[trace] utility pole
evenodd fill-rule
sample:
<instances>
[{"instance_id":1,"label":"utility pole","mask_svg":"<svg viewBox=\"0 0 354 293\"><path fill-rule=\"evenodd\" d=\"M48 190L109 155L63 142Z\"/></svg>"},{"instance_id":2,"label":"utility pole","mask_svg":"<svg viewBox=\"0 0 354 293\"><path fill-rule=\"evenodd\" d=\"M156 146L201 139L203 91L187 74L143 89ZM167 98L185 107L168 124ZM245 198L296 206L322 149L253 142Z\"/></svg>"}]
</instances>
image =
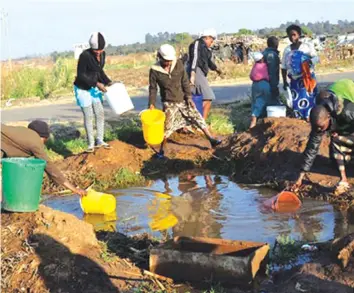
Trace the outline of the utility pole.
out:
<instances>
[{"instance_id":1,"label":"utility pole","mask_svg":"<svg viewBox=\"0 0 354 293\"><path fill-rule=\"evenodd\" d=\"M4 45L6 42L7 46L8 60L9 70L12 71L12 67L11 52L10 48L9 31L9 24L8 20L9 16L5 9L2 9L0 13L1 27L4 34L4 38L3 36L2 38Z\"/></svg>"}]
</instances>

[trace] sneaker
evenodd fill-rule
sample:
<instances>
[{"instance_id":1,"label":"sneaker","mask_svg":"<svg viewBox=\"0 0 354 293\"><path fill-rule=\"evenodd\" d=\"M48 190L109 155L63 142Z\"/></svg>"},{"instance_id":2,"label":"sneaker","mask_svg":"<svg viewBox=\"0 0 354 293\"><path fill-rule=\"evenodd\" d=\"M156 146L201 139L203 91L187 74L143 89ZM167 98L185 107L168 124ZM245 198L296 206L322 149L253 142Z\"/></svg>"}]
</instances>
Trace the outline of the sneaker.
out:
<instances>
[{"instance_id":1,"label":"sneaker","mask_svg":"<svg viewBox=\"0 0 354 293\"><path fill-rule=\"evenodd\" d=\"M108 144L104 142L98 142L95 147L98 148L111 149L112 147Z\"/></svg>"},{"instance_id":2,"label":"sneaker","mask_svg":"<svg viewBox=\"0 0 354 293\"><path fill-rule=\"evenodd\" d=\"M214 148L222 143L222 141L220 140L214 139L210 139L211 146Z\"/></svg>"},{"instance_id":3,"label":"sneaker","mask_svg":"<svg viewBox=\"0 0 354 293\"><path fill-rule=\"evenodd\" d=\"M95 150L94 147L88 147L85 151L85 153L94 153Z\"/></svg>"}]
</instances>

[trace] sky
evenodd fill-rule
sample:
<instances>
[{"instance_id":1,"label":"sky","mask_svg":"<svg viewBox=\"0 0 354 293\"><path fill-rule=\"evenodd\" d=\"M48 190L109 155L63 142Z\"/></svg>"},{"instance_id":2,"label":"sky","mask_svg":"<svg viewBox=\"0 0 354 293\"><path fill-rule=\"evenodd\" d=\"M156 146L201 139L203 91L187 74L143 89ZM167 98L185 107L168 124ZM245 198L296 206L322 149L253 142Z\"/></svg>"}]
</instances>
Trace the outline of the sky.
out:
<instances>
[{"instance_id":1,"label":"sky","mask_svg":"<svg viewBox=\"0 0 354 293\"><path fill-rule=\"evenodd\" d=\"M354 0L328 1L317 0L307 1L274 0L270 1L225 1L212 0L206 1L196 0L188 1L164 0L125 0L98 0L94 1L76 0L3 0L0 5L5 21L1 21L1 60L37 54L47 54L54 51L72 50L75 43L86 42L93 31L103 31L109 44L118 45L144 41L146 33L156 34L161 31L198 33L206 28L214 28L219 32L237 32L239 28L257 29L265 27L275 27L283 23L297 19L303 22L328 21L336 23L339 19L353 21Z\"/></svg>"}]
</instances>

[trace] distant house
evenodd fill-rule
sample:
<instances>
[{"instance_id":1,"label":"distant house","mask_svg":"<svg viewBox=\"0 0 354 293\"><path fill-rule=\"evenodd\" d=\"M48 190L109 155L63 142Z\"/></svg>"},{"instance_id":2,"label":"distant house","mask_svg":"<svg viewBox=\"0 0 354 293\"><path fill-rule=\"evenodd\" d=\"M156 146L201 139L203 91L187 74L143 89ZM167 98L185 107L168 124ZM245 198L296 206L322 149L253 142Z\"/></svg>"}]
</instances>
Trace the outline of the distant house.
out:
<instances>
[{"instance_id":1,"label":"distant house","mask_svg":"<svg viewBox=\"0 0 354 293\"><path fill-rule=\"evenodd\" d=\"M88 43L78 43L73 45L74 51L74 56L77 61L79 58L79 57L83 51L91 47L89 45Z\"/></svg>"}]
</instances>

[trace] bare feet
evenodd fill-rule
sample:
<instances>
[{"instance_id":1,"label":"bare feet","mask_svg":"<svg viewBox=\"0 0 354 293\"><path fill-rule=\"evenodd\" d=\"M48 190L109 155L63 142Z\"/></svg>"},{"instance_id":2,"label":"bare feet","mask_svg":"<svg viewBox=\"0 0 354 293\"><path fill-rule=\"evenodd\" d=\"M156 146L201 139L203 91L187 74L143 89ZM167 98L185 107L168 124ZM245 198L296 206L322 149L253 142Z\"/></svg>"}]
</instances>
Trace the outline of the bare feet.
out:
<instances>
[{"instance_id":1,"label":"bare feet","mask_svg":"<svg viewBox=\"0 0 354 293\"><path fill-rule=\"evenodd\" d=\"M249 129L251 129L255 127L257 123L257 117L253 116L251 118L251 123Z\"/></svg>"}]
</instances>

